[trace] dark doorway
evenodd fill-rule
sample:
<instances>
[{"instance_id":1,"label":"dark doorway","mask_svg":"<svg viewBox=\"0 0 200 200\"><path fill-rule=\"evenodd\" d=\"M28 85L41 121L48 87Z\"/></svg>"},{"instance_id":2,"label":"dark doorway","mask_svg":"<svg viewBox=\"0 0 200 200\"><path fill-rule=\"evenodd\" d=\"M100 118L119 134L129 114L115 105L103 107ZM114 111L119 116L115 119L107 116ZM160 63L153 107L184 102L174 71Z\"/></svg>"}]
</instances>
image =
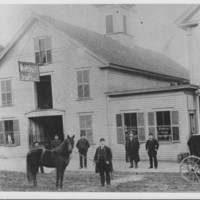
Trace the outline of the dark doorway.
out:
<instances>
[{"instance_id":1,"label":"dark doorway","mask_svg":"<svg viewBox=\"0 0 200 200\"><path fill-rule=\"evenodd\" d=\"M56 133L58 135L60 140L63 141L64 139L63 124L62 120L62 116L49 116L47 117L39 117L29 118L30 123L29 126L29 145L31 149L32 147L34 142L37 141L41 144L45 146L45 148L50 149L51 145L51 143L53 140Z\"/></svg>"},{"instance_id":2,"label":"dark doorway","mask_svg":"<svg viewBox=\"0 0 200 200\"><path fill-rule=\"evenodd\" d=\"M38 109L49 109L53 108L52 92L51 77L52 76L48 75L46 76L40 76L40 82L38 82L36 83L37 99L37 105Z\"/></svg>"}]
</instances>

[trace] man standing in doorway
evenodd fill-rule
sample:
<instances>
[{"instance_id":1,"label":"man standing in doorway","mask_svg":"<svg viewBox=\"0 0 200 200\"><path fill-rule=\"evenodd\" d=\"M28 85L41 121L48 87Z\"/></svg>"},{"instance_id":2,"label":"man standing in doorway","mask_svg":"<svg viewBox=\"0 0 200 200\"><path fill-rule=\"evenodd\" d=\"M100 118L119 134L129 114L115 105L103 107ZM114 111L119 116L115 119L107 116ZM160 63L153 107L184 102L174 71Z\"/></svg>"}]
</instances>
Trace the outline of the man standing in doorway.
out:
<instances>
[{"instance_id":1,"label":"man standing in doorway","mask_svg":"<svg viewBox=\"0 0 200 200\"><path fill-rule=\"evenodd\" d=\"M96 167L95 172L100 174L101 185L102 187L105 186L105 173L106 175L106 181L107 185L110 185L110 174L113 170L112 161L112 153L110 148L105 145L105 140L106 139L102 138L100 140L100 147L97 148L94 158L94 162L96 163Z\"/></svg>"},{"instance_id":2,"label":"man standing in doorway","mask_svg":"<svg viewBox=\"0 0 200 200\"><path fill-rule=\"evenodd\" d=\"M83 167L83 159L84 161L84 168L88 168L87 167L87 153L90 146L90 145L87 139L86 138L84 133L81 133L81 137L78 141L76 145L77 148L79 153L80 169L82 169Z\"/></svg>"},{"instance_id":3,"label":"man standing in doorway","mask_svg":"<svg viewBox=\"0 0 200 200\"><path fill-rule=\"evenodd\" d=\"M157 157L157 151L159 147L159 144L157 140L155 139L154 138L152 133L150 133L149 136L149 138L147 142L146 143L146 149L148 152L149 157L150 165L149 169L153 168L153 159L154 161L154 167L156 170L158 166Z\"/></svg>"},{"instance_id":4,"label":"man standing in doorway","mask_svg":"<svg viewBox=\"0 0 200 200\"><path fill-rule=\"evenodd\" d=\"M129 135L130 141L129 139L128 149L130 160L130 168L133 168L133 160L135 164L135 168L138 168L138 162L140 161L139 152L140 145L138 139L137 135L131 131Z\"/></svg>"},{"instance_id":5,"label":"man standing in doorway","mask_svg":"<svg viewBox=\"0 0 200 200\"><path fill-rule=\"evenodd\" d=\"M51 144L52 149L56 148L57 147L62 143L57 134L54 136L54 140L52 142L52 146Z\"/></svg>"}]
</instances>

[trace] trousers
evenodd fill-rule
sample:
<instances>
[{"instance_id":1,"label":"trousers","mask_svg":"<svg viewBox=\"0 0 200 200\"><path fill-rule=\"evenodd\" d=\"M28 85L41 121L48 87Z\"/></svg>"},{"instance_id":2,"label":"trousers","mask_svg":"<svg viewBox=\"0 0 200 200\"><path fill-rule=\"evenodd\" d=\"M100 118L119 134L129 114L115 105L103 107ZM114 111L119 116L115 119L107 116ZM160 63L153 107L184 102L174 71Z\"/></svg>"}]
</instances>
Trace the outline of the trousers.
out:
<instances>
[{"instance_id":1,"label":"trousers","mask_svg":"<svg viewBox=\"0 0 200 200\"><path fill-rule=\"evenodd\" d=\"M153 167L153 161L154 163L154 167L157 168L158 166L157 156L157 152L155 151L151 152L148 152L150 164L150 167Z\"/></svg>"},{"instance_id":2,"label":"trousers","mask_svg":"<svg viewBox=\"0 0 200 200\"><path fill-rule=\"evenodd\" d=\"M83 160L84 162L84 166L86 169L87 165L87 151L79 151L80 156L79 154L80 166L80 168L83 168ZM81 155L82 155L82 156L81 157Z\"/></svg>"},{"instance_id":3,"label":"trousers","mask_svg":"<svg viewBox=\"0 0 200 200\"><path fill-rule=\"evenodd\" d=\"M99 172L100 176L101 184L103 187L105 184L105 180L108 186L109 184L110 186L110 172L108 168L108 164L107 164L103 161L101 162L100 163L100 174Z\"/></svg>"}]
</instances>

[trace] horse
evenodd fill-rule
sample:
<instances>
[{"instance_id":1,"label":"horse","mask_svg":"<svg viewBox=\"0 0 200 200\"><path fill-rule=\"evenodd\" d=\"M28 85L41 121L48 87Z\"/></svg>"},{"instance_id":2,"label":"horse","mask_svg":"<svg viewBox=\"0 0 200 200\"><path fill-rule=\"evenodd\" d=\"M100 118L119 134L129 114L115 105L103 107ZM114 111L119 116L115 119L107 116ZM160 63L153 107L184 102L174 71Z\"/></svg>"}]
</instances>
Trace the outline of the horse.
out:
<instances>
[{"instance_id":1,"label":"horse","mask_svg":"<svg viewBox=\"0 0 200 200\"><path fill-rule=\"evenodd\" d=\"M70 161L70 154L72 153L74 146L74 134L71 138L68 134L67 137L59 146L52 150L49 150L42 148L33 149L28 152L26 158L27 176L28 182L33 182L33 186L37 188L37 183L36 176L38 172L38 167L42 166L50 168L56 168L56 188L61 191L63 184L63 178L65 170L68 165Z\"/></svg>"}]
</instances>

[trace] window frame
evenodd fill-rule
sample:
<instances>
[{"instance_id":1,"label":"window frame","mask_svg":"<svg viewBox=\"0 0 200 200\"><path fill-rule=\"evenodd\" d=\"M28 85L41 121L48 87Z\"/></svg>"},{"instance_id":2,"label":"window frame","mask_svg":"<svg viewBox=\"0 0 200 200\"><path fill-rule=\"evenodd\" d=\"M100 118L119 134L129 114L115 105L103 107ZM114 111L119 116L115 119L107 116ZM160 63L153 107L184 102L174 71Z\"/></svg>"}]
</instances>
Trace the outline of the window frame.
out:
<instances>
[{"instance_id":1,"label":"window frame","mask_svg":"<svg viewBox=\"0 0 200 200\"><path fill-rule=\"evenodd\" d=\"M114 33L114 26L113 19L113 15L106 15L105 18L105 24L106 34L110 34ZM108 21L109 20L111 21Z\"/></svg>"},{"instance_id":2,"label":"window frame","mask_svg":"<svg viewBox=\"0 0 200 200\"><path fill-rule=\"evenodd\" d=\"M86 138L90 144L91 145L95 145L94 138L93 122L93 114L91 113L81 113L83 114L78 114L79 122L79 131L80 135L79 136L81 135L81 131L84 131L86 135ZM87 126L86 116L87 118L88 116L91 117L91 126L89 129ZM81 117L84 117L85 125L85 126L83 129L81 126ZM92 137L92 141L89 140L88 137L87 131L90 130L92 134L91 133Z\"/></svg>"},{"instance_id":3,"label":"window frame","mask_svg":"<svg viewBox=\"0 0 200 200\"><path fill-rule=\"evenodd\" d=\"M80 70L76 70L76 75L77 91L77 99L80 100L90 100L91 98L91 86L90 81L91 83L90 78L91 80L90 75L90 71L92 70L88 69L78 69ZM88 82L84 83L83 80L83 75L84 71L88 71L88 80L89 78ZM85 92L84 86L88 86L89 96L84 96L85 94L84 90ZM84 97L80 97L79 94L79 88L81 85L83 92L82 90L83 96ZM79 83L78 78L78 73L81 73L82 81L83 82Z\"/></svg>"},{"instance_id":4,"label":"window frame","mask_svg":"<svg viewBox=\"0 0 200 200\"><path fill-rule=\"evenodd\" d=\"M180 143L180 130L179 115L179 111L177 110L163 110L165 109L161 110L151 111L147 112L147 115L149 115L149 113L154 113L154 125L149 125L149 118L148 121L148 131L149 129L150 128L154 128L155 132L156 133L153 133L155 137L159 142L159 143L170 144L176 143ZM158 130L157 128L162 126L170 126L170 130L171 134L170 133L171 139L171 141L169 141L159 140L158 135ZM157 112L169 112L170 114L170 125L157 125ZM173 124L172 121L172 114L173 112L177 112L178 116L178 122L177 124ZM174 127L178 128L179 134L179 138L178 140L174 140L173 133L174 133L173 130Z\"/></svg>"},{"instance_id":5,"label":"window frame","mask_svg":"<svg viewBox=\"0 0 200 200\"><path fill-rule=\"evenodd\" d=\"M35 58L35 62L40 66L42 66L47 65L52 63L52 41L51 36L47 35L43 35L45 36L41 36L33 38L34 40L34 46ZM44 40L44 50L41 49L40 41L41 41ZM42 62L41 59L42 55L45 55L46 61L47 62ZM49 55L51 55L50 57L50 61L48 61ZM50 44L48 46L47 44L47 40ZM39 62L37 62L37 57L39 58ZM37 50L36 48L36 44L38 48ZM35 43L37 42L38 44ZM48 53L51 52L50 54ZM48 39L49 38L51 39Z\"/></svg>"},{"instance_id":6,"label":"window frame","mask_svg":"<svg viewBox=\"0 0 200 200\"><path fill-rule=\"evenodd\" d=\"M1 107L12 107L13 105L13 97L12 84L12 80L11 79L7 79L5 80L1 80ZM10 91L3 91L2 88L2 84L7 82L10 82ZM6 97L6 104L3 104L3 95L7 96ZM10 94L11 98L11 102L9 103L8 104L8 99L7 95ZM6 84L4 87L7 88Z\"/></svg>"},{"instance_id":7,"label":"window frame","mask_svg":"<svg viewBox=\"0 0 200 200\"><path fill-rule=\"evenodd\" d=\"M0 121L1 124L2 122L2 130L1 134L3 135L3 143L0 143L0 146L9 147L16 147L21 145L20 142L21 142L20 139L20 131L19 120L17 119L12 118L14 119L5 119ZM14 143L7 143L7 134L8 132L12 132L13 133ZM12 121L12 126L13 130L11 131L6 131L5 128L5 122L9 122L7 121ZM17 130L15 130L16 126L15 122L16 123L17 121Z\"/></svg>"}]
</instances>

